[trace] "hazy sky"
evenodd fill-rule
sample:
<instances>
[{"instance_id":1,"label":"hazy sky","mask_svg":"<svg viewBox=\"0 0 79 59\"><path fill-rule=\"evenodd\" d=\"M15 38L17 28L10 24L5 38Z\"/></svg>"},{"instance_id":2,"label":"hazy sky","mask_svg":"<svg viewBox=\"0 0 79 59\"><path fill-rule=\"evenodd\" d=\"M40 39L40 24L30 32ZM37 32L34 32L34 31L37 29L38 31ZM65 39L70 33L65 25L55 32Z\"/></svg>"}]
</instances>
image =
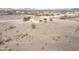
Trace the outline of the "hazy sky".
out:
<instances>
[{"instance_id":1,"label":"hazy sky","mask_svg":"<svg viewBox=\"0 0 79 59\"><path fill-rule=\"evenodd\" d=\"M51 8L49 9L54 8L76 8L77 7L78 9L79 5L79 1L77 0L0 0L0 8L33 8L42 9Z\"/></svg>"}]
</instances>

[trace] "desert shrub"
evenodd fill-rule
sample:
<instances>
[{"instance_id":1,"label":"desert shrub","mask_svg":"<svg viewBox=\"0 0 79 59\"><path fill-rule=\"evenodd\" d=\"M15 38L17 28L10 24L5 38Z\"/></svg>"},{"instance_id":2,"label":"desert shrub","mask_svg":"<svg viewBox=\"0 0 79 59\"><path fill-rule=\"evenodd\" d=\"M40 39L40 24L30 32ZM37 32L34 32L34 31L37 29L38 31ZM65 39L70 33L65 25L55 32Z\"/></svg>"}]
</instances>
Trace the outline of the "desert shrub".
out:
<instances>
[{"instance_id":1,"label":"desert shrub","mask_svg":"<svg viewBox=\"0 0 79 59\"><path fill-rule=\"evenodd\" d=\"M79 28L78 28L74 31L77 32L79 31Z\"/></svg>"},{"instance_id":2,"label":"desert shrub","mask_svg":"<svg viewBox=\"0 0 79 59\"><path fill-rule=\"evenodd\" d=\"M31 24L32 29L36 29L36 24L34 23Z\"/></svg>"},{"instance_id":3,"label":"desert shrub","mask_svg":"<svg viewBox=\"0 0 79 59\"><path fill-rule=\"evenodd\" d=\"M50 21L53 21L52 17L51 19L50 17Z\"/></svg>"},{"instance_id":4,"label":"desert shrub","mask_svg":"<svg viewBox=\"0 0 79 59\"><path fill-rule=\"evenodd\" d=\"M43 46L40 48L43 50L46 48Z\"/></svg>"},{"instance_id":5,"label":"desert shrub","mask_svg":"<svg viewBox=\"0 0 79 59\"><path fill-rule=\"evenodd\" d=\"M2 33L0 33L0 42L2 39Z\"/></svg>"},{"instance_id":6,"label":"desert shrub","mask_svg":"<svg viewBox=\"0 0 79 59\"><path fill-rule=\"evenodd\" d=\"M47 21L47 18L44 18L45 21Z\"/></svg>"},{"instance_id":7,"label":"desert shrub","mask_svg":"<svg viewBox=\"0 0 79 59\"><path fill-rule=\"evenodd\" d=\"M16 30L17 34L19 31L20 30Z\"/></svg>"},{"instance_id":8,"label":"desert shrub","mask_svg":"<svg viewBox=\"0 0 79 59\"><path fill-rule=\"evenodd\" d=\"M8 49L8 51L12 51L12 49Z\"/></svg>"},{"instance_id":9,"label":"desert shrub","mask_svg":"<svg viewBox=\"0 0 79 59\"><path fill-rule=\"evenodd\" d=\"M31 17L25 17L24 16L23 21L29 21Z\"/></svg>"},{"instance_id":10,"label":"desert shrub","mask_svg":"<svg viewBox=\"0 0 79 59\"><path fill-rule=\"evenodd\" d=\"M14 13L9 11L8 12L7 11L8 15L12 15Z\"/></svg>"},{"instance_id":11,"label":"desert shrub","mask_svg":"<svg viewBox=\"0 0 79 59\"><path fill-rule=\"evenodd\" d=\"M57 14L55 15L59 15L61 14Z\"/></svg>"},{"instance_id":12,"label":"desert shrub","mask_svg":"<svg viewBox=\"0 0 79 59\"><path fill-rule=\"evenodd\" d=\"M20 43L16 43L17 47L19 44Z\"/></svg>"},{"instance_id":13,"label":"desert shrub","mask_svg":"<svg viewBox=\"0 0 79 59\"><path fill-rule=\"evenodd\" d=\"M10 26L8 27L10 28L6 28L5 31L10 30L15 28L17 27L12 25Z\"/></svg>"},{"instance_id":14,"label":"desert shrub","mask_svg":"<svg viewBox=\"0 0 79 59\"><path fill-rule=\"evenodd\" d=\"M69 14L71 14L70 12Z\"/></svg>"},{"instance_id":15,"label":"desert shrub","mask_svg":"<svg viewBox=\"0 0 79 59\"><path fill-rule=\"evenodd\" d=\"M56 16L53 14L51 14L51 16Z\"/></svg>"},{"instance_id":16,"label":"desert shrub","mask_svg":"<svg viewBox=\"0 0 79 59\"><path fill-rule=\"evenodd\" d=\"M26 33L25 36L28 36L28 33Z\"/></svg>"},{"instance_id":17,"label":"desert shrub","mask_svg":"<svg viewBox=\"0 0 79 59\"><path fill-rule=\"evenodd\" d=\"M36 16L41 16L41 14L33 14Z\"/></svg>"},{"instance_id":18,"label":"desert shrub","mask_svg":"<svg viewBox=\"0 0 79 59\"><path fill-rule=\"evenodd\" d=\"M64 15L64 17L69 17L66 15Z\"/></svg>"},{"instance_id":19,"label":"desert shrub","mask_svg":"<svg viewBox=\"0 0 79 59\"><path fill-rule=\"evenodd\" d=\"M25 38L23 37L28 36L28 33L24 34L20 37L23 38Z\"/></svg>"},{"instance_id":20,"label":"desert shrub","mask_svg":"<svg viewBox=\"0 0 79 59\"><path fill-rule=\"evenodd\" d=\"M61 19L65 19L62 15L60 18Z\"/></svg>"},{"instance_id":21,"label":"desert shrub","mask_svg":"<svg viewBox=\"0 0 79 59\"><path fill-rule=\"evenodd\" d=\"M60 19L67 19L68 18L67 15L63 15L65 16L61 16Z\"/></svg>"},{"instance_id":22,"label":"desert shrub","mask_svg":"<svg viewBox=\"0 0 79 59\"><path fill-rule=\"evenodd\" d=\"M41 22L42 22L42 20L38 20Z\"/></svg>"},{"instance_id":23,"label":"desert shrub","mask_svg":"<svg viewBox=\"0 0 79 59\"><path fill-rule=\"evenodd\" d=\"M78 15L79 15L79 14L78 13Z\"/></svg>"},{"instance_id":24,"label":"desert shrub","mask_svg":"<svg viewBox=\"0 0 79 59\"><path fill-rule=\"evenodd\" d=\"M47 42L44 43L46 47L48 44Z\"/></svg>"},{"instance_id":25,"label":"desert shrub","mask_svg":"<svg viewBox=\"0 0 79 59\"><path fill-rule=\"evenodd\" d=\"M10 26L9 29L13 29L17 27L15 26Z\"/></svg>"},{"instance_id":26,"label":"desert shrub","mask_svg":"<svg viewBox=\"0 0 79 59\"><path fill-rule=\"evenodd\" d=\"M1 31L0 34L1 35L2 35Z\"/></svg>"},{"instance_id":27,"label":"desert shrub","mask_svg":"<svg viewBox=\"0 0 79 59\"><path fill-rule=\"evenodd\" d=\"M49 16L49 14L45 14L45 16Z\"/></svg>"},{"instance_id":28,"label":"desert shrub","mask_svg":"<svg viewBox=\"0 0 79 59\"><path fill-rule=\"evenodd\" d=\"M8 46L3 47L6 48L8 48Z\"/></svg>"},{"instance_id":29,"label":"desert shrub","mask_svg":"<svg viewBox=\"0 0 79 59\"><path fill-rule=\"evenodd\" d=\"M47 23L47 18L44 18L44 23Z\"/></svg>"},{"instance_id":30,"label":"desert shrub","mask_svg":"<svg viewBox=\"0 0 79 59\"><path fill-rule=\"evenodd\" d=\"M5 44L2 36L2 33L0 31L0 45L4 45Z\"/></svg>"},{"instance_id":31,"label":"desert shrub","mask_svg":"<svg viewBox=\"0 0 79 59\"><path fill-rule=\"evenodd\" d=\"M2 42L0 39L0 45L4 45L5 44L3 40Z\"/></svg>"}]
</instances>

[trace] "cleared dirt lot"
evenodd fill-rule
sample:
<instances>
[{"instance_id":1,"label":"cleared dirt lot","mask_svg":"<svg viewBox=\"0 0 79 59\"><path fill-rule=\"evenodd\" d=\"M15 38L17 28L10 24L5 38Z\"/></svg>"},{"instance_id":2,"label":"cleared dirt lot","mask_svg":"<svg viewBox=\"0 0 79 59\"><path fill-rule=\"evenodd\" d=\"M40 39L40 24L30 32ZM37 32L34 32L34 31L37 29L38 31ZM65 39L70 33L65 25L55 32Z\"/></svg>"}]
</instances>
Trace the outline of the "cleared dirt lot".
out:
<instances>
[{"instance_id":1,"label":"cleared dirt lot","mask_svg":"<svg viewBox=\"0 0 79 59\"><path fill-rule=\"evenodd\" d=\"M14 16L8 15L10 16L5 16L1 18L0 19L0 50L3 51L8 51L6 50L13 51L75 51L79 50L79 22L74 20L76 19L78 20L79 18L75 18L71 19L61 20L57 15L57 18L53 18L52 16L53 20L51 21L44 22L44 21L38 23L34 23L29 21L27 22L23 21L23 17L28 15L19 15L21 16L13 15ZM43 18L51 19L50 18L50 16L39 16L39 17L37 16L36 18L36 16L32 19L37 20L43 20ZM33 23L35 27L34 29L33 27Z\"/></svg>"}]
</instances>

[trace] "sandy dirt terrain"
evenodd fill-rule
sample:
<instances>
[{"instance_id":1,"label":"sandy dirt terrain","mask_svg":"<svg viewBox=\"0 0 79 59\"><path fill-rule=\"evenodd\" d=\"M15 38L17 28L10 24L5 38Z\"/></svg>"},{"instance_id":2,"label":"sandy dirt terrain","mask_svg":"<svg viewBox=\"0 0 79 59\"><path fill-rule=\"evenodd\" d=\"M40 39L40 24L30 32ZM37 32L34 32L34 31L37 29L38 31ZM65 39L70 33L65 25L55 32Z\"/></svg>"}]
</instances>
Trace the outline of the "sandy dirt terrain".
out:
<instances>
[{"instance_id":1,"label":"sandy dirt terrain","mask_svg":"<svg viewBox=\"0 0 79 59\"><path fill-rule=\"evenodd\" d=\"M34 16L33 19L37 21L36 22L34 21L35 22L31 21L23 21L23 19L24 15L18 16L16 14L16 18L15 15L11 16L10 15L8 16L0 16L0 51L78 51L79 49L79 21L78 23L79 18L78 17L69 19L63 20L59 18L61 16L53 16L55 17L49 16ZM48 20L46 21L42 20L45 18ZM49 19L52 18L52 20ZM26 14L25 16L27 16Z\"/></svg>"}]
</instances>

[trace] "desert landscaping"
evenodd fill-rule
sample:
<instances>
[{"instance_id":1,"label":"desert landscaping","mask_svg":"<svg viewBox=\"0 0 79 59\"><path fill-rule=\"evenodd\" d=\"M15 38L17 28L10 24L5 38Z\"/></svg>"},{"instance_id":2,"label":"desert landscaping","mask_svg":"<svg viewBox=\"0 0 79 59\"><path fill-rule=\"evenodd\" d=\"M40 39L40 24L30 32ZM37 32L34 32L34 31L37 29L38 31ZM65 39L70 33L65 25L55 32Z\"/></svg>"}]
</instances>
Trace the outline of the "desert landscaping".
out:
<instances>
[{"instance_id":1,"label":"desert landscaping","mask_svg":"<svg viewBox=\"0 0 79 59\"><path fill-rule=\"evenodd\" d=\"M18 9L20 10L8 9L0 9L0 51L79 51L79 9L71 9L65 10L67 9L63 10L65 9L59 10L61 9L55 10L30 10L24 9L22 10Z\"/></svg>"}]
</instances>

